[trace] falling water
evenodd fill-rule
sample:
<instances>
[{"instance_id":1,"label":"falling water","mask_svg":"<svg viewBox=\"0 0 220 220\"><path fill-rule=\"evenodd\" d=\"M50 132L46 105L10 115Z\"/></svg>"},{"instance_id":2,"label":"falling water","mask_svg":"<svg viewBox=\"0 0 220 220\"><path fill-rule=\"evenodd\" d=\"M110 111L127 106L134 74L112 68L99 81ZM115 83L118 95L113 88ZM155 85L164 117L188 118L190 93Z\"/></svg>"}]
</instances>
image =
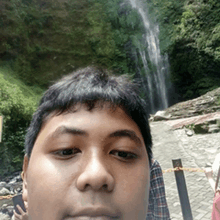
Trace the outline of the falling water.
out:
<instances>
[{"instance_id":1,"label":"falling water","mask_svg":"<svg viewBox=\"0 0 220 220\"><path fill-rule=\"evenodd\" d=\"M144 24L145 29L145 33L143 37L144 39L145 49L140 44L139 49L139 53L141 57L144 68L145 74L146 80L145 78L148 94L150 104L151 112L154 113L158 110L164 109L168 107L168 101L166 85L169 81L168 76L168 61L167 56L163 57L160 52L159 41L159 26L150 22L149 16L147 10L143 10L143 5L141 0L129 0L133 8L135 8L141 16ZM153 64L153 72L149 67L149 60L152 67Z\"/></svg>"}]
</instances>

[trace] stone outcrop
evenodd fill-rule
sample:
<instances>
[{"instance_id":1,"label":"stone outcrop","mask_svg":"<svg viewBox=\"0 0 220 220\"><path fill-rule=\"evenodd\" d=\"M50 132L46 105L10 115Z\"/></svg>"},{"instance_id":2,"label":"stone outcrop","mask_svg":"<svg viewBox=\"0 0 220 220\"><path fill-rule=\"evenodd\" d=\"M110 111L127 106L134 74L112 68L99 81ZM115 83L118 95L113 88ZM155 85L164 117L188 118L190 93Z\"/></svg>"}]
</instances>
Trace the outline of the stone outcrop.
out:
<instances>
[{"instance_id":1,"label":"stone outcrop","mask_svg":"<svg viewBox=\"0 0 220 220\"><path fill-rule=\"evenodd\" d=\"M178 103L166 109L165 112L166 115L171 115L171 119L187 118L190 117L212 113L219 111L220 111L220 87L203 95L197 98L187 101Z\"/></svg>"},{"instance_id":2,"label":"stone outcrop","mask_svg":"<svg viewBox=\"0 0 220 220\"><path fill-rule=\"evenodd\" d=\"M185 127L187 136L192 136L194 133L197 134L213 133L220 132L220 88L219 88L205 94L205 95L199 97L195 99L179 103L172 106L163 111L158 111L155 115L151 115L150 121L157 121L166 120L169 125L174 129L179 129Z\"/></svg>"},{"instance_id":3,"label":"stone outcrop","mask_svg":"<svg viewBox=\"0 0 220 220\"><path fill-rule=\"evenodd\" d=\"M183 118L174 120L170 120L166 122L174 129L179 129L185 127L189 129L193 129L195 132L196 133L214 133L219 131L220 119L220 112L214 112L216 113L203 114L205 115L191 117L187 118Z\"/></svg>"}]
</instances>

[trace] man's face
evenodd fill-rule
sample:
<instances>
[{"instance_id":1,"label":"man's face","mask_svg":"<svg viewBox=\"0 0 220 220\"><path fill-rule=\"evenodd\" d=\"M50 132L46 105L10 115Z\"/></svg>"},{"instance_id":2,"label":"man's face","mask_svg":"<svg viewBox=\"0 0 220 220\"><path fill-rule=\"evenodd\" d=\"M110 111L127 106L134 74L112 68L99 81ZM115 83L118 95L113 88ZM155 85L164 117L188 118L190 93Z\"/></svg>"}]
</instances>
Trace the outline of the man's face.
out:
<instances>
[{"instance_id":1,"label":"man's face","mask_svg":"<svg viewBox=\"0 0 220 220\"><path fill-rule=\"evenodd\" d=\"M93 109L91 112L81 107L78 111L71 113L63 114L49 118L42 128L37 138L33 148L30 161L25 156L24 167L23 199L28 202L28 206L29 220L108 220L112 219L123 220L145 220L147 211L150 179L149 174L149 161L143 138L138 126L120 107L113 111L106 107L99 109Z\"/></svg>"}]
</instances>

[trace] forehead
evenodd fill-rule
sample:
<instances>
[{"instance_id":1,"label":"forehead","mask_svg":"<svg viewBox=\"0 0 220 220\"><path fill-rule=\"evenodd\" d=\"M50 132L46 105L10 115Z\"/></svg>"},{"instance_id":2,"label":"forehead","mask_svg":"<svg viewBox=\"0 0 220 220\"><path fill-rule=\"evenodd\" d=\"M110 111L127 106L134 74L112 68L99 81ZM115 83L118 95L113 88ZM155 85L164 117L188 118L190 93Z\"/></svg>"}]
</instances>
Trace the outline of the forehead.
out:
<instances>
[{"instance_id":1,"label":"forehead","mask_svg":"<svg viewBox=\"0 0 220 220\"><path fill-rule=\"evenodd\" d=\"M111 107L110 105L100 106L95 107L91 110L82 105L78 105L72 109L61 114L57 114L57 112L54 112L49 115L44 122L44 123L38 136L42 133L50 133L54 131L58 127L63 125L65 126L76 127L80 129L84 129L90 131L94 128L98 129L102 131L111 132L118 129L129 129L133 130L136 134L142 138L142 135L138 126L131 118L122 108L118 107Z\"/></svg>"},{"instance_id":2,"label":"forehead","mask_svg":"<svg viewBox=\"0 0 220 220\"><path fill-rule=\"evenodd\" d=\"M78 103L65 110L55 110L50 113L45 117L43 117L43 120L42 127L51 119L54 117L56 117L62 115L62 116L65 115L78 112L90 112L99 111L103 110L103 112L110 113L110 112L112 113L116 111L120 111L126 114L126 111L122 108L124 107L120 107L113 103L105 101L96 101L94 102L82 103Z\"/></svg>"},{"instance_id":3,"label":"forehead","mask_svg":"<svg viewBox=\"0 0 220 220\"><path fill-rule=\"evenodd\" d=\"M129 124L132 126L138 127L137 125L130 117L121 107L112 106L108 103L104 105L96 105L92 110L88 110L88 107L84 105L77 105L72 108L71 109L60 114L56 112L52 112L44 121L43 127L53 120L57 120L60 122L64 121L68 118L76 122L78 121L83 122L82 119L90 119L85 121L84 125L89 124L89 121L92 121L100 119L103 120L103 119L107 120L112 119L121 119L125 124Z\"/></svg>"}]
</instances>

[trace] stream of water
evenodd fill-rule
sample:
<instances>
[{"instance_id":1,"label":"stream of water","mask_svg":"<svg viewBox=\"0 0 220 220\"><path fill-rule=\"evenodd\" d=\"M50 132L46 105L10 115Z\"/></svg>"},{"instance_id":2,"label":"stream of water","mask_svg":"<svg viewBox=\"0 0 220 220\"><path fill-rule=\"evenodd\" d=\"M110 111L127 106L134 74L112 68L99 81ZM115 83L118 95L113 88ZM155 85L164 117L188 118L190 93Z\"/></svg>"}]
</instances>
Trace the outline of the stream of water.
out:
<instances>
[{"instance_id":1,"label":"stream of water","mask_svg":"<svg viewBox=\"0 0 220 220\"><path fill-rule=\"evenodd\" d=\"M169 67L168 58L166 55L162 57L159 44L159 26L156 24L151 22L148 13L147 9L144 9L147 4L143 5L142 0L128 0L134 9L135 8L141 16L144 24L145 29L145 33L143 36L144 43L144 47L140 45L139 49L139 53L141 57L144 68L145 75L143 80L144 84L147 88L150 110L151 113L155 113L156 111L164 109L168 107L168 99L167 88L170 83L169 78L169 70L168 72ZM149 68L149 66L153 66L153 68Z\"/></svg>"}]
</instances>

